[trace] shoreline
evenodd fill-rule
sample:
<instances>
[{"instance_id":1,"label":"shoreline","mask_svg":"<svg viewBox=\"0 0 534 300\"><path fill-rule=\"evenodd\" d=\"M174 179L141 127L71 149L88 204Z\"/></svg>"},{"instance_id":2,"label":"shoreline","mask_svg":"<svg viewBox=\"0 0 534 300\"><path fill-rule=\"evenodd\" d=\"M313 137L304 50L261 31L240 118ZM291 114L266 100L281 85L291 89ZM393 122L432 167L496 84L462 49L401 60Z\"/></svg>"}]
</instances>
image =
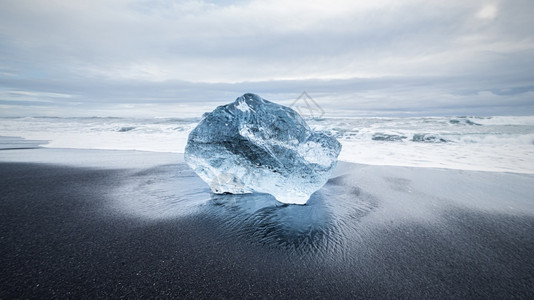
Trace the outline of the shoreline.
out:
<instances>
[{"instance_id":1,"label":"shoreline","mask_svg":"<svg viewBox=\"0 0 534 300\"><path fill-rule=\"evenodd\" d=\"M0 259L0 298L71 297L92 298L96 297L295 298L331 297L356 298L419 298L423 297L472 298L532 298L534 293L530 288L534 283L534 204L531 199L534 183L532 175L402 167L371 166L340 163L333 177L304 207L276 205L268 196L212 195L205 184L188 169L179 155L143 152L55 149L0 151L1 194L0 199L0 248L4 254ZM7 152L20 153L7 158ZM17 156L19 161L5 162Z\"/></svg>"},{"instance_id":2,"label":"shoreline","mask_svg":"<svg viewBox=\"0 0 534 300\"><path fill-rule=\"evenodd\" d=\"M464 117L413 118L386 118L381 121L374 121L358 118L342 121L334 119L308 120L311 127L315 130L328 132L339 140L344 148L340 154L339 160L362 164L457 169L467 170L534 174L533 146L534 138L534 120L532 116L498 117L478 118ZM0 120L1 130L6 135L14 135L33 140L48 140L47 148L140 150L147 151L180 153L184 151L190 131L196 126L197 122L178 119L156 120L133 118L112 118L105 121L80 118L34 119L20 119ZM0 150L2 140L0 135Z\"/></svg>"},{"instance_id":3,"label":"shoreline","mask_svg":"<svg viewBox=\"0 0 534 300\"><path fill-rule=\"evenodd\" d=\"M21 162L44 163L61 164L76 167L82 167L92 163L84 161L62 160L63 153L72 153L72 156L94 153L99 157L92 160L95 167L103 167L108 168L112 166L102 165L101 161L106 153L119 156L115 154L123 154L132 155L140 157L145 155L154 159L159 162L166 161L172 163L179 162L183 162L183 152L169 152L129 149L125 150L121 149L64 148L44 147L38 145L29 147L0 148L0 162ZM337 160L341 163L350 164L357 166L382 167L403 168L428 169L458 171L489 173L496 173L526 175L534 175L534 171L503 170L489 169L483 170L475 168L457 168L442 166L417 166L397 164L370 164L360 163L343 160ZM27 150L37 150L44 154L42 157L27 155ZM120 162L111 164L117 167L124 166L121 158L117 157ZM172 159L177 157L177 161ZM27 142L36 142L30 140ZM150 164L155 165L155 163Z\"/></svg>"}]
</instances>

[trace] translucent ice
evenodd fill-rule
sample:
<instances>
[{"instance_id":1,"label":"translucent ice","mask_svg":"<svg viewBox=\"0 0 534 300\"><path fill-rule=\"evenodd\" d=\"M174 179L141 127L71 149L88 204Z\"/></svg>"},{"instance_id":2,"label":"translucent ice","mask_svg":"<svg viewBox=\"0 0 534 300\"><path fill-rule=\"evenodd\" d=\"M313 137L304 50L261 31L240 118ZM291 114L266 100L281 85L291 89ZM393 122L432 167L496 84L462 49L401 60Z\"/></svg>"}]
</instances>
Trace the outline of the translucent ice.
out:
<instances>
[{"instance_id":1,"label":"translucent ice","mask_svg":"<svg viewBox=\"0 0 534 300\"><path fill-rule=\"evenodd\" d=\"M312 131L299 114L290 108L270 102L254 94L245 94L232 103L218 107L212 112L206 114L189 136L185 151L186 162L210 187L213 192L218 194L225 193L239 194L254 192L269 193L282 203L305 204L312 193L319 189L325 184L337 162L342 145L334 138L326 134Z\"/></svg>"}]
</instances>

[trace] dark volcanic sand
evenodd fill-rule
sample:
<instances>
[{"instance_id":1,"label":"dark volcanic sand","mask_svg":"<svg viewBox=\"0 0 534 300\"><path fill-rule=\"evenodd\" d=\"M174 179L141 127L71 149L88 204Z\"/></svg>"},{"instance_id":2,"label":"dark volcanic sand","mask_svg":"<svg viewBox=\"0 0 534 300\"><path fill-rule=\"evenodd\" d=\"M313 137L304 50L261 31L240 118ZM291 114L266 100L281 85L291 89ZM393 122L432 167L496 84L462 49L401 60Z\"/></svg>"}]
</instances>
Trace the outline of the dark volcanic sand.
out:
<instances>
[{"instance_id":1,"label":"dark volcanic sand","mask_svg":"<svg viewBox=\"0 0 534 300\"><path fill-rule=\"evenodd\" d=\"M165 176L165 166L140 173L124 170L104 170L58 166L44 164L0 163L0 298L100 298L104 297L175 298L478 298L534 298L534 217L530 214L511 214L465 208L450 204L446 211L440 206L441 218L436 222L394 222L395 218L379 226L366 224L365 219L385 213L379 195L365 196L366 188L354 188L351 194L355 201L369 201L370 205L361 216L351 218L326 216L319 233L301 236L295 231L286 235L273 233L271 224L246 220L246 213L234 207L220 208L216 198L197 213L157 220L133 216L113 208L115 190L127 181L143 180L159 172ZM323 198L311 204L317 214L336 188L337 178L328 183ZM404 182L399 179L391 180L397 185L400 202ZM235 208L237 221L230 216ZM283 207L279 209L291 212L291 207ZM135 197L135 190L126 197ZM342 214L331 209L330 214Z\"/></svg>"}]
</instances>

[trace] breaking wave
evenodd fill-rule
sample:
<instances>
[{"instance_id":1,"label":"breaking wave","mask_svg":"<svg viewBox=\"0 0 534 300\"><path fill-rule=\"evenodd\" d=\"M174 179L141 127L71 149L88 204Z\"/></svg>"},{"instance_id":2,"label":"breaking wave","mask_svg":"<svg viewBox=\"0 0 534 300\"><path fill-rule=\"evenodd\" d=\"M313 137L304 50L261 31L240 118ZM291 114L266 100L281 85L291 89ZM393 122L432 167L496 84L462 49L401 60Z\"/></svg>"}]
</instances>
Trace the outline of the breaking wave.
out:
<instances>
[{"instance_id":1,"label":"breaking wave","mask_svg":"<svg viewBox=\"0 0 534 300\"><path fill-rule=\"evenodd\" d=\"M384 164L462 168L482 170L520 171L532 173L532 153L534 142L534 116L478 117L459 116L455 117L370 118L332 118L310 119L306 122L314 129L335 136L343 145L341 159L352 162L368 164ZM189 134L201 118L153 118L149 119L104 117L84 118L30 117L12 118L0 118L0 135L22 137L28 140L46 140L50 142L44 147L123 150L135 150L183 153Z\"/></svg>"}]
</instances>

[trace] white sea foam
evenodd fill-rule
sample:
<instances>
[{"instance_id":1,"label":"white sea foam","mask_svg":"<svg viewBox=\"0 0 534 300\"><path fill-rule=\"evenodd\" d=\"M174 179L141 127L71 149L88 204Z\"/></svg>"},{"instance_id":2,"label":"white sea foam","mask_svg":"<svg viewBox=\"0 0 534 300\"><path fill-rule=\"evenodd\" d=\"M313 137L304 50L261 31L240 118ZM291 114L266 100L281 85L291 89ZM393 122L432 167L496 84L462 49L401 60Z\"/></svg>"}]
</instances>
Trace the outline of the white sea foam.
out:
<instances>
[{"instance_id":1,"label":"white sea foam","mask_svg":"<svg viewBox=\"0 0 534 300\"><path fill-rule=\"evenodd\" d=\"M339 160L365 164L447 168L507 172L534 173L534 116L500 116L498 117L430 117L408 118L326 118L318 120L308 120L308 124L316 130L326 131L335 136L344 145ZM49 140L45 147L120 150L136 150L183 153L189 132L195 127L199 119L179 119L89 118L0 118L0 136L17 136L33 140Z\"/></svg>"}]
</instances>

